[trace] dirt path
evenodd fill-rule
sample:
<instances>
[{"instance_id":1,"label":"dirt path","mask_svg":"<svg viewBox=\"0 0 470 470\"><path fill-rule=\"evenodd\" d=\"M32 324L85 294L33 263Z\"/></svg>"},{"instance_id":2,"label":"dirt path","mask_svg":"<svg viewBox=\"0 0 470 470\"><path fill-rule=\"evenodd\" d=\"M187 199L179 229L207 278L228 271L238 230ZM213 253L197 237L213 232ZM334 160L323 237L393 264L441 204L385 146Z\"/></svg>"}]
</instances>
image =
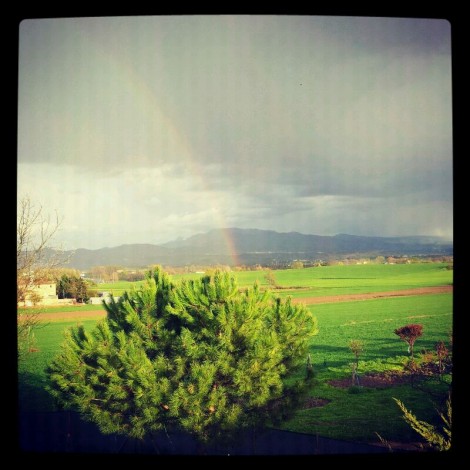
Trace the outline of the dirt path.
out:
<instances>
[{"instance_id":1,"label":"dirt path","mask_svg":"<svg viewBox=\"0 0 470 470\"><path fill-rule=\"evenodd\" d=\"M304 303L308 305L314 304L329 303L366 300L370 299L395 297L400 296L425 295L443 293L448 293L453 291L453 286L442 286L418 288L393 291L355 294L349 294L330 296L315 297L299 298L293 299L293 303ZM40 318L45 321L74 320L78 321L82 320L104 318L106 314L105 310L99 311L96 310L90 311L84 305L83 310L68 311L63 311L55 313L48 313L40 314Z\"/></svg>"},{"instance_id":2,"label":"dirt path","mask_svg":"<svg viewBox=\"0 0 470 470\"><path fill-rule=\"evenodd\" d=\"M385 298L402 296L425 295L453 292L453 285L448 285L446 286L422 287L423 288L406 289L394 291L378 292L369 293L337 295L331 296L313 297L299 298L293 299L293 303L305 303L308 305L312 304L331 303L366 300L378 298Z\"/></svg>"}]
</instances>

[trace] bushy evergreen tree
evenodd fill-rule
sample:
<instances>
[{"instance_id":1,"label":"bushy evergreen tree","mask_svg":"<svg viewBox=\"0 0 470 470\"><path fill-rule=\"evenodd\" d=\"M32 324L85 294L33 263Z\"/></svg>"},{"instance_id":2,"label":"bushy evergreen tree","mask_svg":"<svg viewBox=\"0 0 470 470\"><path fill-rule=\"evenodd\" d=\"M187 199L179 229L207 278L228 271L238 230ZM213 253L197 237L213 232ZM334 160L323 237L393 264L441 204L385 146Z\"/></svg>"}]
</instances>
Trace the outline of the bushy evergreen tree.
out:
<instances>
[{"instance_id":1,"label":"bushy evergreen tree","mask_svg":"<svg viewBox=\"0 0 470 470\"><path fill-rule=\"evenodd\" d=\"M86 282L82 278L75 276L69 276L64 273L57 282L57 292L59 299L72 298L76 299L77 302L87 302L89 298L88 291L88 287Z\"/></svg>"},{"instance_id":2,"label":"bushy evergreen tree","mask_svg":"<svg viewBox=\"0 0 470 470\"><path fill-rule=\"evenodd\" d=\"M316 319L303 304L293 305L290 300L275 299L270 292L262 292L256 285L240 293L234 276L218 271L212 275L176 284L158 267L148 275L144 288L124 294L119 300L104 304L108 315L89 333L81 325L68 330L60 353L49 365L50 391L63 406L79 410L84 416L98 425L103 433L119 433L141 438L152 431L170 427L182 429L204 440L225 436L238 429L281 417L299 395L300 383L290 378L299 367L305 365L310 337L318 332Z\"/></svg>"}]
</instances>

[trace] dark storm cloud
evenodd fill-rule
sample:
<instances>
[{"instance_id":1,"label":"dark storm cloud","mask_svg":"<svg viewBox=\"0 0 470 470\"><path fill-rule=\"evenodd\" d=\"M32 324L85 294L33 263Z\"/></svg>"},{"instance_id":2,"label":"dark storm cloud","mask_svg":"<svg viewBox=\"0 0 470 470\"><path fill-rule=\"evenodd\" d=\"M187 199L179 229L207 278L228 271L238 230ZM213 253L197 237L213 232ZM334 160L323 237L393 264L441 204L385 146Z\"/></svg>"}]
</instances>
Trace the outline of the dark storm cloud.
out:
<instances>
[{"instance_id":1,"label":"dark storm cloud","mask_svg":"<svg viewBox=\"0 0 470 470\"><path fill-rule=\"evenodd\" d=\"M367 205L378 221L385 217L379 207L391 207L403 218L402 233L451 232L452 184L452 116L450 26L445 20L386 18L264 16L182 16L174 17L90 18L28 21L21 23L20 46L18 160L22 184L41 177L38 167L59 178L75 178L92 186L93 206L108 208L109 185L122 185L116 197L124 207L133 207L122 219L128 231L134 224L128 220L166 220L168 239L179 236L178 226L189 234L192 226L233 225L323 233L349 232L372 230L362 212ZM35 188L46 200L53 199L53 190L46 185ZM87 199L86 185L74 183L75 191ZM389 232L394 229L382 221L373 225ZM441 222L431 216L434 210L441 213ZM84 212L81 223L93 225Z\"/></svg>"}]
</instances>

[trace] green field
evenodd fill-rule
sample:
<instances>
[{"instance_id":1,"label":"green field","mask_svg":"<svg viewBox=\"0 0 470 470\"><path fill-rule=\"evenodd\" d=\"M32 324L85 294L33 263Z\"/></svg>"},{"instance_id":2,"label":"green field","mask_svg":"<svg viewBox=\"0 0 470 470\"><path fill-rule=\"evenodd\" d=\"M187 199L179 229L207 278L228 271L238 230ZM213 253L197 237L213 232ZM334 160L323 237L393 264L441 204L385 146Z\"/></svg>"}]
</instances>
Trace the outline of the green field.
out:
<instances>
[{"instance_id":1,"label":"green field","mask_svg":"<svg viewBox=\"0 0 470 470\"><path fill-rule=\"evenodd\" d=\"M337 388L327 384L329 380L350 377L350 365L354 358L348 347L349 339L364 340L365 348L359 364L359 374L390 369L401 369L408 356L405 344L393 333L394 329L409 323L423 323L424 335L416 341L415 350L418 359L423 349L432 350L437 341L442 340L448 345L452 328L453 294L429 295L385 298L359 301L311 305L310 309L318 319L320 333L312 339L311 348L315 377L309 392L310 396L330 400L327 405L297 411L291 419L282 425L283 429L342 439L366 442L378 442L377 432L387 440L404 442L420 440L401 418L401 413L391 397L399 398L422 419L433 421L437 415L435 409L445 397L449 381L428 380L424 391L408 384L384 389L363 388L353 393L346 388ZM326 267L295 270L275 271L276 279L282 286L308 287L316 295L358 293L452 284L452 271L446 270L445 265L428 263L413 265L370 265ZM63 329L77 322L52 321L35 332L39 352L31 353L19 366L20 409L29 411L54 409L53 402L44 390L46 380L44 369L57 351L62 340ZM263 281L264 272L237 272L240 286L252 284L254 280ZM295 298L304 295L306 291L294 289L291 293ZM82 322L90 329L96 320L88 320Z\"/></svg>"},{"instance_id":2,"label":"green field","mask_svg":"<svg viewBox=\"0 0 470 470\"><path fill-rule=\"evenodd\" d=\"M394 333L394 329L405 324L418 322L424 325L424 335L416 341L415 351L432 350L437 341L442 340L448 345L452 324L452 294L439 294L414 297L379 299L357 302L315 305L310 308L319 320L320 332L312 341L311 353L317 375L310 396L331 400L327 406L298 411L292 419L283 425L283 429L309 433L317 433L323 436L369 442L377 441L376 431L389 440L416 440L416 436L403 421L392 397L400 398L422 419L435 420L436 396L421 392L408 385L388 388L383 390L367 389L364 393L352 394L346 389L339 389L328 385L326 381L343 377L350 377L350 365L354 358L348 347L349 340L356 338L365 342L365 350L359 363L359 374L395 369L401 370L408 357L406 344L398 339ZM445 396L446 385L430 381L428 385L442 400Z\"/></svg>"},{"instance_id":3,"label":"green field","mask_svg":"<svg viewBox=\"0 0 470 470\"><path fill-rule=\"evenodd\" d=\"M33 313L44 314L67 312L78 312L86 310L89 311L101 311L105 308L101 305L81 304L79 305L68 305L48 307L24 307L18 308L18 314L31 314Z\"/></svg>"},{"instance_id":4,"label":"green field","mask_svg":"<svg viewBox=\"0 0 470 470\"><path fill-rule=\"evenodd\" d=\"M284 289L278 291L283 295L291 295L295 297L305 297L385 291L452 284L453 276L452 270L446 269L447 263L417 263L415 264L398 264L394 265L376 264L341 266L327 266L297 269L273 270L277 284ZM254 282L258 282L261 286L268 287L265 270L235 272L240 287L252 286ZM124 291L139 287L143 281L132 282L121 281L113 283L98 284L98 289L109 292L116 296L122 295ZM188 274L171 276L176 281L181 279L196 278L204 274Z\"/></svg>"}]
</instances>

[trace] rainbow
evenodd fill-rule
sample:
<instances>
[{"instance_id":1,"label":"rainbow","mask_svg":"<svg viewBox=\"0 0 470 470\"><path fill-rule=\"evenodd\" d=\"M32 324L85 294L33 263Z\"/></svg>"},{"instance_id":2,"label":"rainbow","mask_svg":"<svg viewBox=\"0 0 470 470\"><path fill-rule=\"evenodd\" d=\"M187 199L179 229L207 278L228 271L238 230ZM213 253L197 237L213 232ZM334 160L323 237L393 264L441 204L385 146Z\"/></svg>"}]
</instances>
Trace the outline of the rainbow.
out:
<instances>
[{"instance_id":1,"label":"rainbow","mask_svg":"<svg viewBox=\"0 0 470 470\"><path fill-rule=\"evenodd\" d=\"M175 147L184 164L189 170L190 174L194 176L197 186L208 192L212 191L209 183L201 172L193 150L190 144L186 138L174 123L164 112L159 103L156 95L144 80L136 73L131 64L122 59L117 57L113 52L105 51L101 48L99 44L91 43L86 47L92 47L94 51L102 57L102 60L112 65L116 72L127 88L131 90L138 101L137 105L147 113L151 122L158 124L159 132L164 133L169 143ZM237 266L241 265L235 244L220 206L216 197L213 200L214 227L222 230L225 244L233 266ZM81 39L88 41L87 39L82 37Z\"/></svg>"}]
</instances>

